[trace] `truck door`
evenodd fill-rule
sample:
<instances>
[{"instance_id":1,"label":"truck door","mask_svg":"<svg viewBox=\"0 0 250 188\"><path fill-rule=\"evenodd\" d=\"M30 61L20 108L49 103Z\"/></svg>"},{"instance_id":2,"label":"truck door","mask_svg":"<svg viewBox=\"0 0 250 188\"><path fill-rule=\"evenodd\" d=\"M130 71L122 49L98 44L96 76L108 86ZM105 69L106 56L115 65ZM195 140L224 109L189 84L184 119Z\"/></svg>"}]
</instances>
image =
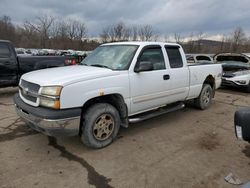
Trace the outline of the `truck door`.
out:
<instances>
[{"instance_id":1,"label":"truck door","mask_svg":"<svg viewBox=\"0 0 250 188\"><path fill-rule=\"evenodd\" d=\"M17 84L17 63L16 58L14 52L12 52L8 44L9 43L1 42L0 43L0 87L9 86L13 86Z\"/></svg>"},{"instance_id":2,"label":"truck door","mask_svg":"<svg viewBox=\"0 0 250 188\"><path fill-rule=\"evenodd\" d=\"M169 103L169 95L171 95L171 91L169 89L171 85L170 72L166 65L161 45L150 45L143 48L140 54L137 59L137 62L135 66L135 69L141 65L139 64L152 63L152 68L151 70L136 72L137 71L130 72L129 78L130 80L130 86L131 106L131 110L130 114L134 114L142 112L146 110L155 108L163 105Z\"/></svg>"},{"instance_id":3,"label":"truck door","mask_svg":"<svg viewBox=\"0 0 250 188\"><path fill-rule=\"evenodd\" d=\"M172 91L174 97L173 100L178 100L180 101L185 100L188 95L189 89L189 69L185 60L184 53L183 51L181 52L182 49L178 46L165 46L165 52L167 53L168 63L169 61L170 70L171 84L169 89ZM183 55L183 56L181 55L182 53Z\"/></svg>"}]
</instances>

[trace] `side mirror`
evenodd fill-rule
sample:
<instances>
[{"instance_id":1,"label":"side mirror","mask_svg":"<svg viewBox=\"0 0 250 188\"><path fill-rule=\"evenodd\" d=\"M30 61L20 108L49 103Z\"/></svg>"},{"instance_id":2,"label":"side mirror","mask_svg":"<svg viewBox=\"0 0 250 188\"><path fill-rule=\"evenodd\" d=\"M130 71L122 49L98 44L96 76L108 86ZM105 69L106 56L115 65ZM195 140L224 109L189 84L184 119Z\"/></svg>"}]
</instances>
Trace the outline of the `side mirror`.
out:
<instances>
[{"instance_id":1,"label":"side mirror","mask_svg":"<svg viewBox=\"0 0 250 188\"><path fill-rule=\"evenodd\" d=\"M139 62L139 66L136 66L134 70L136 73L142 72L145 71L152 71L153 70L153 66L152 62L146 61L141 61L143 62Z\"/></svg>"},{"instance_id":2,"label":"side mirror","mask_svg":"<svg viewBox=\"0 0 250 188\"><path fill-rule=\"evenodd\" d=\"M238 139L242 139L246 141L250 142L250 108L243 108L235 112L234 120L236 136Z\"/></svg>"}]
</instances>

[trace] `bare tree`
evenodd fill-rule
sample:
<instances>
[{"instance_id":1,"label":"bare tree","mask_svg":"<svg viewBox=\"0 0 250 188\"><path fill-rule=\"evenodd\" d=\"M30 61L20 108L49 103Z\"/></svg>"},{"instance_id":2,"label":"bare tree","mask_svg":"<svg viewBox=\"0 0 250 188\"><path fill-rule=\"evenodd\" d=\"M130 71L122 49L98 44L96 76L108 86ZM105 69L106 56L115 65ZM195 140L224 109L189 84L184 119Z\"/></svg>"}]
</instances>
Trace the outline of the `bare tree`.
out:
<instances>
[{"instance_id":1,"label":"bare tree","mask_svg":"<svg viewBox=\"0 0 250 188\"><path fill-rule=\"evenodd\" d=\"M188 51L189 53L194 51L194 35L195 34L191 33L188 38L187 47L188 45L187 49L187 53Z\"/></svg>"},{"instance_id":2,"label":"bare tree","mask_svg":"<svg viewBox=\"0 0 250 188\"><path fill-rule=\"evenodd\" d=\"M206 36L203 32L199 32L197 36L197 51L199 54L202 50L201 47L202 49L201 44L202 46L202 41L205 37Z\"/></svg>"},{"instance_id":3,"label":"bare tree","mask_svg":"<svg viewBox=\"0 0 250 188\"><path fill-rule=\"evenodd\" d=\"M76 40L81 40L85 37L87 36L87 30L84 23L80 21L71 19L70 19L66 21L66 25L68 36L71 41Z\"/></svg>"},{"instance_id":4,"label":"bare tree","mask_svg":"<svg viewBox=\"0 0 250 188\"><path fill-rule=\"evenodd\" d=\"M2 39L8 39L8 36L13 35L15 32L15 28L11 21L11 18L8 16L5 15L1 17L0 20L0 34Z\"/></svg>"},{"instance_id":5,"label":"bare tree","mask_svg":"<svg viewBox=\"0 0 250 188\"><path fill-rule=\"evenodd\" d=\"M166 34L164 34L164 42L170 42L170 36Z\"/></svg>"},{"instance_id":6,"label":"bare tree","mask_svg":"<svg viewBox=\"0 0 250 188\"><path fill-rule=\"evenodd\" d=\"M85 39L87 36L87 29L84 23L82 22L78 22L76 29L76 39L82 41L84 37Z\"/></svg>"},{"instance_id":7,"label":"bare tree","mask_svg":"<svg viewBox=\"0 0 250 188\"><path fill-rule=\"evenodd\" d=\"M222 35L220 43L220 46L219 51L222 52L226 49L225 48L226 36L224 35Z\"/></svg>"},{"instance_id":8,"label":"bare tree","mask_svg":"<svg viewBox=\"0 0 250 188\"><path fill-rule=\"evenodd\" d=\"M36 24L31 23L33 22L26 21L26 24L32 27L40 33L40 39L41 45L44 49L47 45L47 42L50 36L50 30L53 23L55 19L54 17L46 15L42 15L42 16L36 18Z\"/></svg>"},{"instance_id":9,"label":"bare tree","mask_svg":"<svg viewBox=\"0 0 250 188\"><path fill-rule=\"evenodd\" d=\"M22 47L26 47L31 46L35 47L39 46L39 40L38 40L40 36L40 34L36 29L26 22L25 21L21 28L19 28L20 36L20 42L22 46Z\"/></svg>"},{"instance_id":10,"label":"bare tree","mask_svg":"<svg viewBox=\"0 0 250 188\"><path fill-rule=\"evenodd\" d=\"M100 38L101 38L103 43L105 43L109 41L110 39L110 27L105 27L104 29L103 27L102 33L101 31Z\"/></svg>"},{"instance_id":11,"label":"bare tree","mask_svg":"<svg viewBox=\"0 0 250 188\"><path fill-rule=\"evenodd\" d=\"M232 51L237 52L238 52L242 49L239 49L240 45L241 45L245 42L243 41L246 40L246 36L242 28L240 27L237 28L233 31L231 39L231 43Z\"/></svg>"},{"instance_id":12,"label":"bare tree","mask_svg":"<svg viewBox=\"0 0 250 188\"><path fill-rule=\"evenodd\" d=\"M176 43L181 44L183 43L183 39L179 33L174 33L174 38Z\"/></svg>"},{"instance_id":13,"label":"bare tree","mask_svg":"<svg viewBox=\"0 0 250 188\"><path fill-rule=\"evenodd\" d=\"M126 28L125 29L126 25L125 27L124 23L121 22L115 25L114 26L113 31L114 29L115 39L116 41L120 41L124 40L124 36Z\"/></svg>"},{"instance_id":14,"label":"bare tree","mask_svg":"<svg viewBox=\"0 0 250 188\"><path fill-rule=\"evenodd\" d=\"M66 21L67 34L68 34L70 40L73 41L76 37L76 31L78 24L79 23L75 20L70 19Z\"/></svg>"},{"instance_id":15,"label":"bare tree","mask_svg":"<svg viewBox=\"0 0 250 188\"><path fill-rule=\"evenodd\" d=\"M145 26L140 26L138 32L139 37L141 41L148 41L152 39L153 35L153 27L150 25L143 25Z\"/></svg>"},{"instance_id":16,"label":"bare tree","mask_svg":"<svg viewBox=\"0 0 250 188\"><path fill-rule=\"evenodd\" d=\"M137 26L126 26L123 22L119 22L119 23L103 28L102 32L101 32L100 36L103 42L123 41L127 41L131 40L135 41L139 40L143 41L156 40L156 36L153 35L153 29L151 25Z\"/></svg>"},{"instance_id":17,"label":"bare tree","mask_svg":"<svg viewBox=\"0 0 250 188\"><path fill-rule=\"evenodd\" d=\"M127 27L123 22L119 22L119 23L109 26L105 27L102 31L100 35L100 38L101 36L103 42L107 42L122 41L126 41L130 39L132 31L131 28Z\"/></svg>"},{"instance_id":18,"label":"bare tree","mask_svg":"<svg viewBox=\"0 0 250 188\"><path fill-rule=\"evenodd\" d=\"M132 39L133 41L137 41L138 39L138 27L136 26L132 26L131 31L132 35Z\"/></svg>"}]
</instances>

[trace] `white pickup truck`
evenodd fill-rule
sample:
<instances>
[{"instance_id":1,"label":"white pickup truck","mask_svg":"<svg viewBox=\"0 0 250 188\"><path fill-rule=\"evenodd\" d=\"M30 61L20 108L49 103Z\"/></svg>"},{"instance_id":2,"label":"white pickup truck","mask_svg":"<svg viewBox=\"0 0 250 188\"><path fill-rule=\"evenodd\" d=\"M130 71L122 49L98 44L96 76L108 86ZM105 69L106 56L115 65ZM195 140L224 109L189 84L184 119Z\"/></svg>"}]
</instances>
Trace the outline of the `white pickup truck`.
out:
<instances>
[{"instance_id":1,"label":"white pickup truck","mask_svg":"<svg viewBox=\"0 0 250 188\"><path fill-rule=\"evenodd\" d=\"M31 72L26 74L21 77L19 85L19 93L14 98L17 114L34 129L47 135L53 136L68 135L80 135L84 144L93 148L101 148L106 146L112 142L117 135L120 126L127 127L131 123L140 121L165 113L183 108L185 101L193 99L197 107L201 109L205 109L209 107L215 91L221 84L222 68L220 64L195 65L189 66L187 64L184 52L180 45L171 43L149 42L122 42L116 43L103 44L93 51L87 58L83 60L79 66L71 66Z\"/></svg>"}]
</instances>

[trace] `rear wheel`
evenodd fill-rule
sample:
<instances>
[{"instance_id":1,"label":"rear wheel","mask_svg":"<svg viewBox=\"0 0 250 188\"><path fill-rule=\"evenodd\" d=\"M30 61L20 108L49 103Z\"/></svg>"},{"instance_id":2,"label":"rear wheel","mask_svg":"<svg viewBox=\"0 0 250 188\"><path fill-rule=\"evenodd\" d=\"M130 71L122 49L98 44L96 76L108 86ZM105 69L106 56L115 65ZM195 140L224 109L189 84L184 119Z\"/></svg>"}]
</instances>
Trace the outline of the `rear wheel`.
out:
<instances>
[{"instance_id":1,"label":"rear wheel","mask_svg":"<svg viewBox=\"0 0 250 188\"><path fill-rule=\"evenodd\" d=\"M195 106L200 109L203 110L209 108L211 104L212 100L213 90L209 84L204 84L200 94L199 97L194 100Z\"/></svg>"},{"instance_id":2,"label":"rear wheel","mask_svg":"<svg viewBox=\"0 0 250 188\"><path fill-rule=\"evenodd\" d=\"M117 135L118 132L120 127L120 117L118 112L115 107L107 103L97 103L99 104L95 104L87 109L86 113L83 116L82 134L81 137L83 143L89 147L94 148L101 148L106 146L110 144Z\"/></svg>"}]
</instances>

